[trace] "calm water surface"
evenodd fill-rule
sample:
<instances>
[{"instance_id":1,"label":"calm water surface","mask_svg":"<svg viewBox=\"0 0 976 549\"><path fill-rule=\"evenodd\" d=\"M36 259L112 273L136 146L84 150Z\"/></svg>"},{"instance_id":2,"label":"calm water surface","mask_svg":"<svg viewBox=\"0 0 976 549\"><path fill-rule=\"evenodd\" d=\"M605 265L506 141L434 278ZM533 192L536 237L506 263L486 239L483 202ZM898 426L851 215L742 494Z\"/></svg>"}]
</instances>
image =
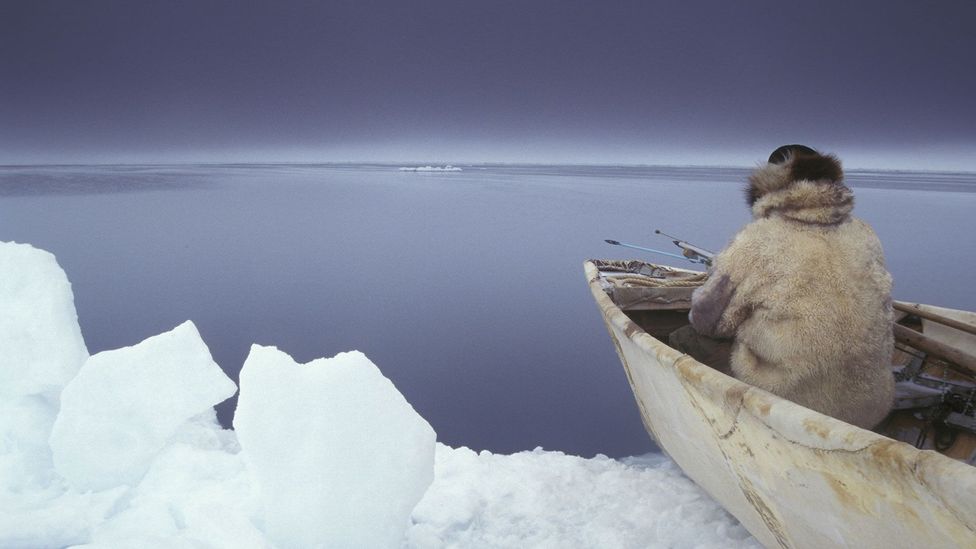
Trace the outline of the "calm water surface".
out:
<instances>
[{"instance_id":1,"label":"calm water surface","mask_svg":"<svg viewBox=\"0 0 976 549\"><path fill-rule=\"evenodd\" d=\"M72 282L81 326L91 353L134 344L192 318L219 365L235 379L252 343L278 346L302 362L356 348L366 353L434 427L442 443L508 453L540 446L573 454L623 456L651 451L624 375L586 285L581 264L586 257L627 258L633 254L602 243L609 238L667 249L671 243L652 234L656 227L717 250L750 218L741 191L748 170L711 168L468 166L460 173L400 173L395 166L211 165L197 166L0 167L0 239L27 242L55 253ZM976 298L969 283L976 259L976 174L861 173L847 177L857 194L856 214L871 223L882 238L899 298L976 310ZM235 402L217 407L222 421L229 425Z\"/></svg>"}]
</instances>

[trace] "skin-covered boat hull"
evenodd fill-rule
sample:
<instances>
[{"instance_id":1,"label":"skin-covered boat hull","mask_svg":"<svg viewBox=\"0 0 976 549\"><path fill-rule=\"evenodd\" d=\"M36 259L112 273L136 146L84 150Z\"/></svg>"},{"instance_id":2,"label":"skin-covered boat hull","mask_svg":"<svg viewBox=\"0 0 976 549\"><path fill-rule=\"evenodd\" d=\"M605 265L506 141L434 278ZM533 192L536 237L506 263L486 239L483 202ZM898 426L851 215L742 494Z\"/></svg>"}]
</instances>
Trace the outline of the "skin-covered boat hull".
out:
<instances>
[{"instance_id":1,"label":"skin-covered boat hull","mask_svg":"<svg viewBox=\"0 0 976 549\"><path fill-rule=\"evenodd\" d=\"M840 547L976 547L976 468L929 450L922 450L823 415L726 376L651 337L614 304L602 288L595 264L585 263L586 276L622 362L648 432L680 467L730 512L765 546L807 548Z\"/></svg>"}]
</instances>

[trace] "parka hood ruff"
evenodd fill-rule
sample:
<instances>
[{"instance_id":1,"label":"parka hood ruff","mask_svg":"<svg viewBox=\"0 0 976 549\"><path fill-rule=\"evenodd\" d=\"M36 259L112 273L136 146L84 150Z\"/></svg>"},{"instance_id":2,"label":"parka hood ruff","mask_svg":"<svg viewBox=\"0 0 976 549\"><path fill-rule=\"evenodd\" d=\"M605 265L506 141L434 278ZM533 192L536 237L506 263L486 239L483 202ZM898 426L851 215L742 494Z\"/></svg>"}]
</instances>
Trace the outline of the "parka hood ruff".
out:
<instances>
[{"instance_id":1,"label":"parka hood ruff","mask_svg":"<svg viewBox=\"0 0 976 549\"><path fill-rule=\"evenodd\" d=\"M759 168L750 176L747 191L754 219L765 218L777 214L785 218L804 223L819 225L835 225L848 219L853 209L854 199L853 193L842 181L843 175L839 161L831 155L803 155L791 158L781 164L767 164Z\"/></svg>"},{"instance_id":2,"label":"parka hood ruff","mask_svg":"<svg viewBox=\"0 0 976 549\"><path fill-rule=\"evenodd\" d=\"M778 214L785 218L809 224L824 225L833 225L841 223L849 218L854 206L854 194L845 184L838 182L821 182L799 181L784 189L764 195L752 206L753 219L759 219Z\"/></svg>"}]
</instances>

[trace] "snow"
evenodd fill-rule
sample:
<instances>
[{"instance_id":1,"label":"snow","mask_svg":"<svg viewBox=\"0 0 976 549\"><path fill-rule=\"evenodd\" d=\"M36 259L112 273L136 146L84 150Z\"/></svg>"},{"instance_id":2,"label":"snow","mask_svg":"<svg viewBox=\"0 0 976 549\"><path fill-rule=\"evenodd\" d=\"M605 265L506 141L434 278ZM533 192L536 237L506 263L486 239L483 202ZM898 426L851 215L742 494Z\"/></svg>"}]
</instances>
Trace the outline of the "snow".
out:
<instances>
[{"instance_id":1,"label":"snow","mask_svg":"<svg viewBox=\"0 0 976 549\"><path fill-rule=\"evenodd\" d=\"M0 243L0 510L10 502L24 500L23 492L29 488L44 489L55 479L51 465L51 455L47 440L58 411L58 397L61 387L76 374L88 355L78 323L70 283L53 255L25 244Z\"/></svg>"},{"instance_id":2,"label":"snow","mask_svg":"<svg viewBox=\"0 0 976 549\"><path fill-rule=\"evenodd\" d=\"M603 547L626 548L666 547L761 547L748 532L682 473L670 459L658 454L618 461L600 455L590 460L540 449L509 455L496 455L485 451L477 453L466 448L454 449L438 444L435 482L413 512L413 526L407 531L406 546L418 548L467 547Z\"/></svg>"},{"instance_id":3,"label":"snow","mask_svg":"<svg viewBox=\"0 0 976 549\"><path fill-rule=\"evenodd\" d=\"M419 172L458 172L462 171L462 168L450 165L442 166L436 166L426 165L428 166L408 167L400 167L398 171Z\"/></svg>"},{"instance_id":4,"label":"snow","mask_svg":"<svg viewBox=\"0 0 976 549\"><path fill-rule=\"evenodd\" d=\"M31 395L56 396L61 387L75 376L88 354L78 323L70 283L53 255L26 244L6 243L0 249L0 272L4 275L0 282L0 302L3 308L0 323L0 396Z\"/></svg>"},{"instance_id":5,"label":"snow","mask_svg":"<svg viewBox=\"0 0 976 549\"><path fill-rule=\"evenodd\" d=\"M52 255L25 245L0 242L0 423L0 547L171 548L405 547L410 548L471 547L759 547L743 528L661 454L616 461L599 455L591 460L540 449L504 456L435 444L435 433L364 354L354 351L300 365L275 347L254 346L243 367L235 431L221 429L212 406L235 392L236 387L218 368L192 322L129 347L89 356L82 340L69 283Z\"/></svg>"},{"instance_id":6,"label":"snow","mask_svg":"<svg viewBox=\"0 0 976 549\"><path fill-rule=\"evenodd\" d=\"M53 428L50 441L56 471L78 490L99 490L121 485L131 485L144 475L153 459L183 423L235 394L236 386L212 359L209 351L192 322L187 321L169 332L149 338L135 346L99 353L89 358L76 377L67 384L61 394L61 409Z\"/></svg>"},{"instance_id":7,"label":"snow","mask_svg":"<svg viewBox=\"0 0 976 549\"><path fill-rule=\"evenodd\" d=\"M240 374L241 393L233 424L261 495L265 531L280 548L296 548L326 545L345 547L397 547L405 532L411 511L433 481L435 432L363 353L350 352L300 365L276 348L253 345Z\"/></svg>"},{"instance_id":8,"label":"snow","mask_svg":"<svg viewBox=\"0 0 976 549\"><path fill-rule=\"evenodd\" d=\"M259 548L271 546L253 520L258 514L258 501L254 486L233 432L220 428L212 409L186 422L154 460L149 470L137 485L126 492L124 505L113 515L95 525L88 547L172 547Z\"/></svg>"}]
</instances>

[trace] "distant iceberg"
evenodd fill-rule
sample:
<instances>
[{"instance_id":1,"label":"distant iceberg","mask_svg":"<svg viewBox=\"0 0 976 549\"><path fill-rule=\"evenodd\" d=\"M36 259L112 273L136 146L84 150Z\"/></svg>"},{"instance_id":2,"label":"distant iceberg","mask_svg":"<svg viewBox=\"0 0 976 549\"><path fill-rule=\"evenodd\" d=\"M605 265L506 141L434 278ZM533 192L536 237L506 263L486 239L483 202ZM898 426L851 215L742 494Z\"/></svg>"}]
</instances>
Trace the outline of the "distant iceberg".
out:
<instances>
[{"instance_id":1,"label":"distant iceberg","mask_svg":"<svg viewBox=\"0 0 976 549\"><path fill-rule=\"evenodd\" d=\"M400 167L398 171L421 172L458 172L462 171L462 168L451 165L439 166L434 166L426 165L428 166L410 167Z\"/></svg>"}]
</instances>

